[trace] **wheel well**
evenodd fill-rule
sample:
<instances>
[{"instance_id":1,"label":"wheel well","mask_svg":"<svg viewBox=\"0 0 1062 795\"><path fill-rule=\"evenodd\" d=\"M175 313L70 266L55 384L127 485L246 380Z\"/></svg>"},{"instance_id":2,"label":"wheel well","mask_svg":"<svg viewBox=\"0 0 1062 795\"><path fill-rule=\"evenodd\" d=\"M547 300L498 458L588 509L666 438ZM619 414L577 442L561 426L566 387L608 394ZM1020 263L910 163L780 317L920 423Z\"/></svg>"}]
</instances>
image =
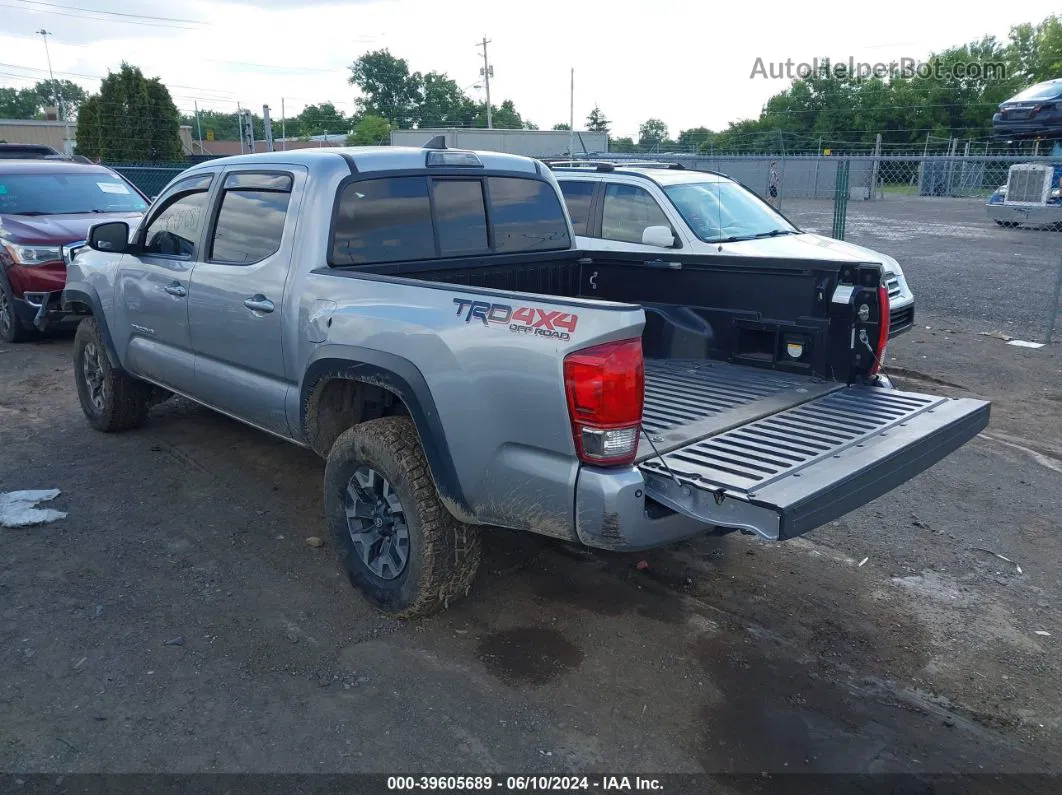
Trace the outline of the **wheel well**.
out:
<instances>
[{"instance_id":1,"label":"wheel well","mask_svg":"<svg viewBox=\"0 0 1062 795\"><path fill-rule=\"evenodd\" d=\"M348 378L338 377L325 379L315 385L307 400L305 415L307 440L313 450L323 457L327 456L337 437L347 429L359 423L386 416L399 415L409 415L408 408L397 394L380 385Z\"/></svg>"},{"instance_id":2,"label":"wheel well","mask_svg":"<svg viewBox=\"0 0 1062 795\"><path fill-rule=\"evenodd\" d=\"M65 304L65 308L69 311L79 315L92 315L93 313L92 307L87 302L76 300L68 300Z\"/></svg>"}]
</instances>

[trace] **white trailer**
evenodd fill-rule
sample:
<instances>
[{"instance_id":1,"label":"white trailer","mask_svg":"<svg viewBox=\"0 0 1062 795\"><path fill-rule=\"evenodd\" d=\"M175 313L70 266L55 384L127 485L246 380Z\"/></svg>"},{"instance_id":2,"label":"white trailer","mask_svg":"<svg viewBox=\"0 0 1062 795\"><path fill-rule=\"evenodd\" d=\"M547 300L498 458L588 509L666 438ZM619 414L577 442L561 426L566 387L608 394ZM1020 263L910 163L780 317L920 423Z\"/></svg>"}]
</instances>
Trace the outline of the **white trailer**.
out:
<instances>
[{"instance_id":1,"label":"white trailer","mask_svg":"<svg viewBox=\"0 0 1062 795\"><path fill-rule=\"evenodd\" d=\"M461 128L426 128L410 130L392 130L390 145L420 147L436 136L444 136L447 148L502 152L538 158L571 156L585 154L603 154L608 152L608 133L578 130L573 133L566 131L551 131L510 129ZM570 146L575 152L569 151Z\"/></svg>"}]
</instances>

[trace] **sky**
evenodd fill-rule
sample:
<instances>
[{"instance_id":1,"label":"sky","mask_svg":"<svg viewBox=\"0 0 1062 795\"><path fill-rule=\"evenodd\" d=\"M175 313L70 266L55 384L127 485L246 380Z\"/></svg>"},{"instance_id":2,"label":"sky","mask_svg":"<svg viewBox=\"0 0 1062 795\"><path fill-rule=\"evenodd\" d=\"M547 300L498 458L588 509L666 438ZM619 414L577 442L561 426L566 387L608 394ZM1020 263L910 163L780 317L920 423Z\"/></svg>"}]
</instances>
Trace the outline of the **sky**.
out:
<instances>
[{"instance_id":1,"label":"sky","mask_svg":"<svg viewBox=\"0 0 1062 795\"><path fill-rule=\"evenodd\" d=\"M198 108L235 112L238 104L258 112L268 103L274 120L295 114L306 104L330 101L349 115L358 91L347 82L350 64L361 54L383 48L408 60L412 71L444 71L474 98L483 99L479 70L483 62L478 42L485 36L494 76L490 86L493 104L512 98L519 112L545 130L570 118L572 68L576 127L580 128L595 103L612 122L613 136L633 135L647 118L662 118L672 136L690 127L725 128L729 122L757 117L765 101L790 81L752 76L756 62L810 62L814 57L888 63L906 58L922 60L931 52L993 34L1004 40L1012 24L1038 22L1058 9L1057 0L1042 0L962 6L899 0L887 4L812 5L776 0L722 5L674 0L635 5L594 0L536 0L532 3L497 0L358 0L351 2L299 2L295 0L238 0L231 2L139 0L0 0L0 86L27 87L47 76L46 52L38 31L46 28L54 74L97 91L100 79L126 59L150 77L161 77L183 113Z\"/></svg>"}]
</instances>

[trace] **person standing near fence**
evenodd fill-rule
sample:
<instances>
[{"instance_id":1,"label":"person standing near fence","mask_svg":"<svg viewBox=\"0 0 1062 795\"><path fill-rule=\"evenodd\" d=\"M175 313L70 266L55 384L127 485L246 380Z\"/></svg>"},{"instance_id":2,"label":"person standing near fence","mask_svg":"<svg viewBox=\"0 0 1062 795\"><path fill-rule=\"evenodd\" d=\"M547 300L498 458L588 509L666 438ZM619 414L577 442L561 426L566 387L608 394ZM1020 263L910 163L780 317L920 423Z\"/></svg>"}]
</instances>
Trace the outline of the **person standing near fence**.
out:
<instances>
[{"instance_id":1,"label":"person standing near fence","mask_svg":"<svg viewBox=\"0 0 1062 795\"><path fill-rule=\"evenodd\" d=\"M776 209L779 205L779 192L780 180L777 168L777 161L771 161L769 169L769 184L768 189L769 197L769 201Z\"/></svg>"}]
</instances>

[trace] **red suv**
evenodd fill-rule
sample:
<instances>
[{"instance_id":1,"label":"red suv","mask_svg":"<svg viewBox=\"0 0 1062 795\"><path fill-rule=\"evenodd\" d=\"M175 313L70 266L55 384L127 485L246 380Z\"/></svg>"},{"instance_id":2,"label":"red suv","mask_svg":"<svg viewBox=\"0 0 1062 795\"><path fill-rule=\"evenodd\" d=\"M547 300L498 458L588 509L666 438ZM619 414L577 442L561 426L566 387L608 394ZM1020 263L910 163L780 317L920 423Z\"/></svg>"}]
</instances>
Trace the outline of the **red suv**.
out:
<instances>
[{"instance_id":1,"label":"red suv","mask_svg":"<svg viewBox=\"0 0 1062 795\"><path fill-rule=\"evenodd\" d=\"M59 304L66 277L66 259L73 244L83 243L91 225L109 220L135 220L146 211L149 202L139 190L117 173L103 166L60 160L0 159L0 340L17 342L28 338L35 329L76 324L77 316L65 316Z\"/></svg>"}]
</instances>

